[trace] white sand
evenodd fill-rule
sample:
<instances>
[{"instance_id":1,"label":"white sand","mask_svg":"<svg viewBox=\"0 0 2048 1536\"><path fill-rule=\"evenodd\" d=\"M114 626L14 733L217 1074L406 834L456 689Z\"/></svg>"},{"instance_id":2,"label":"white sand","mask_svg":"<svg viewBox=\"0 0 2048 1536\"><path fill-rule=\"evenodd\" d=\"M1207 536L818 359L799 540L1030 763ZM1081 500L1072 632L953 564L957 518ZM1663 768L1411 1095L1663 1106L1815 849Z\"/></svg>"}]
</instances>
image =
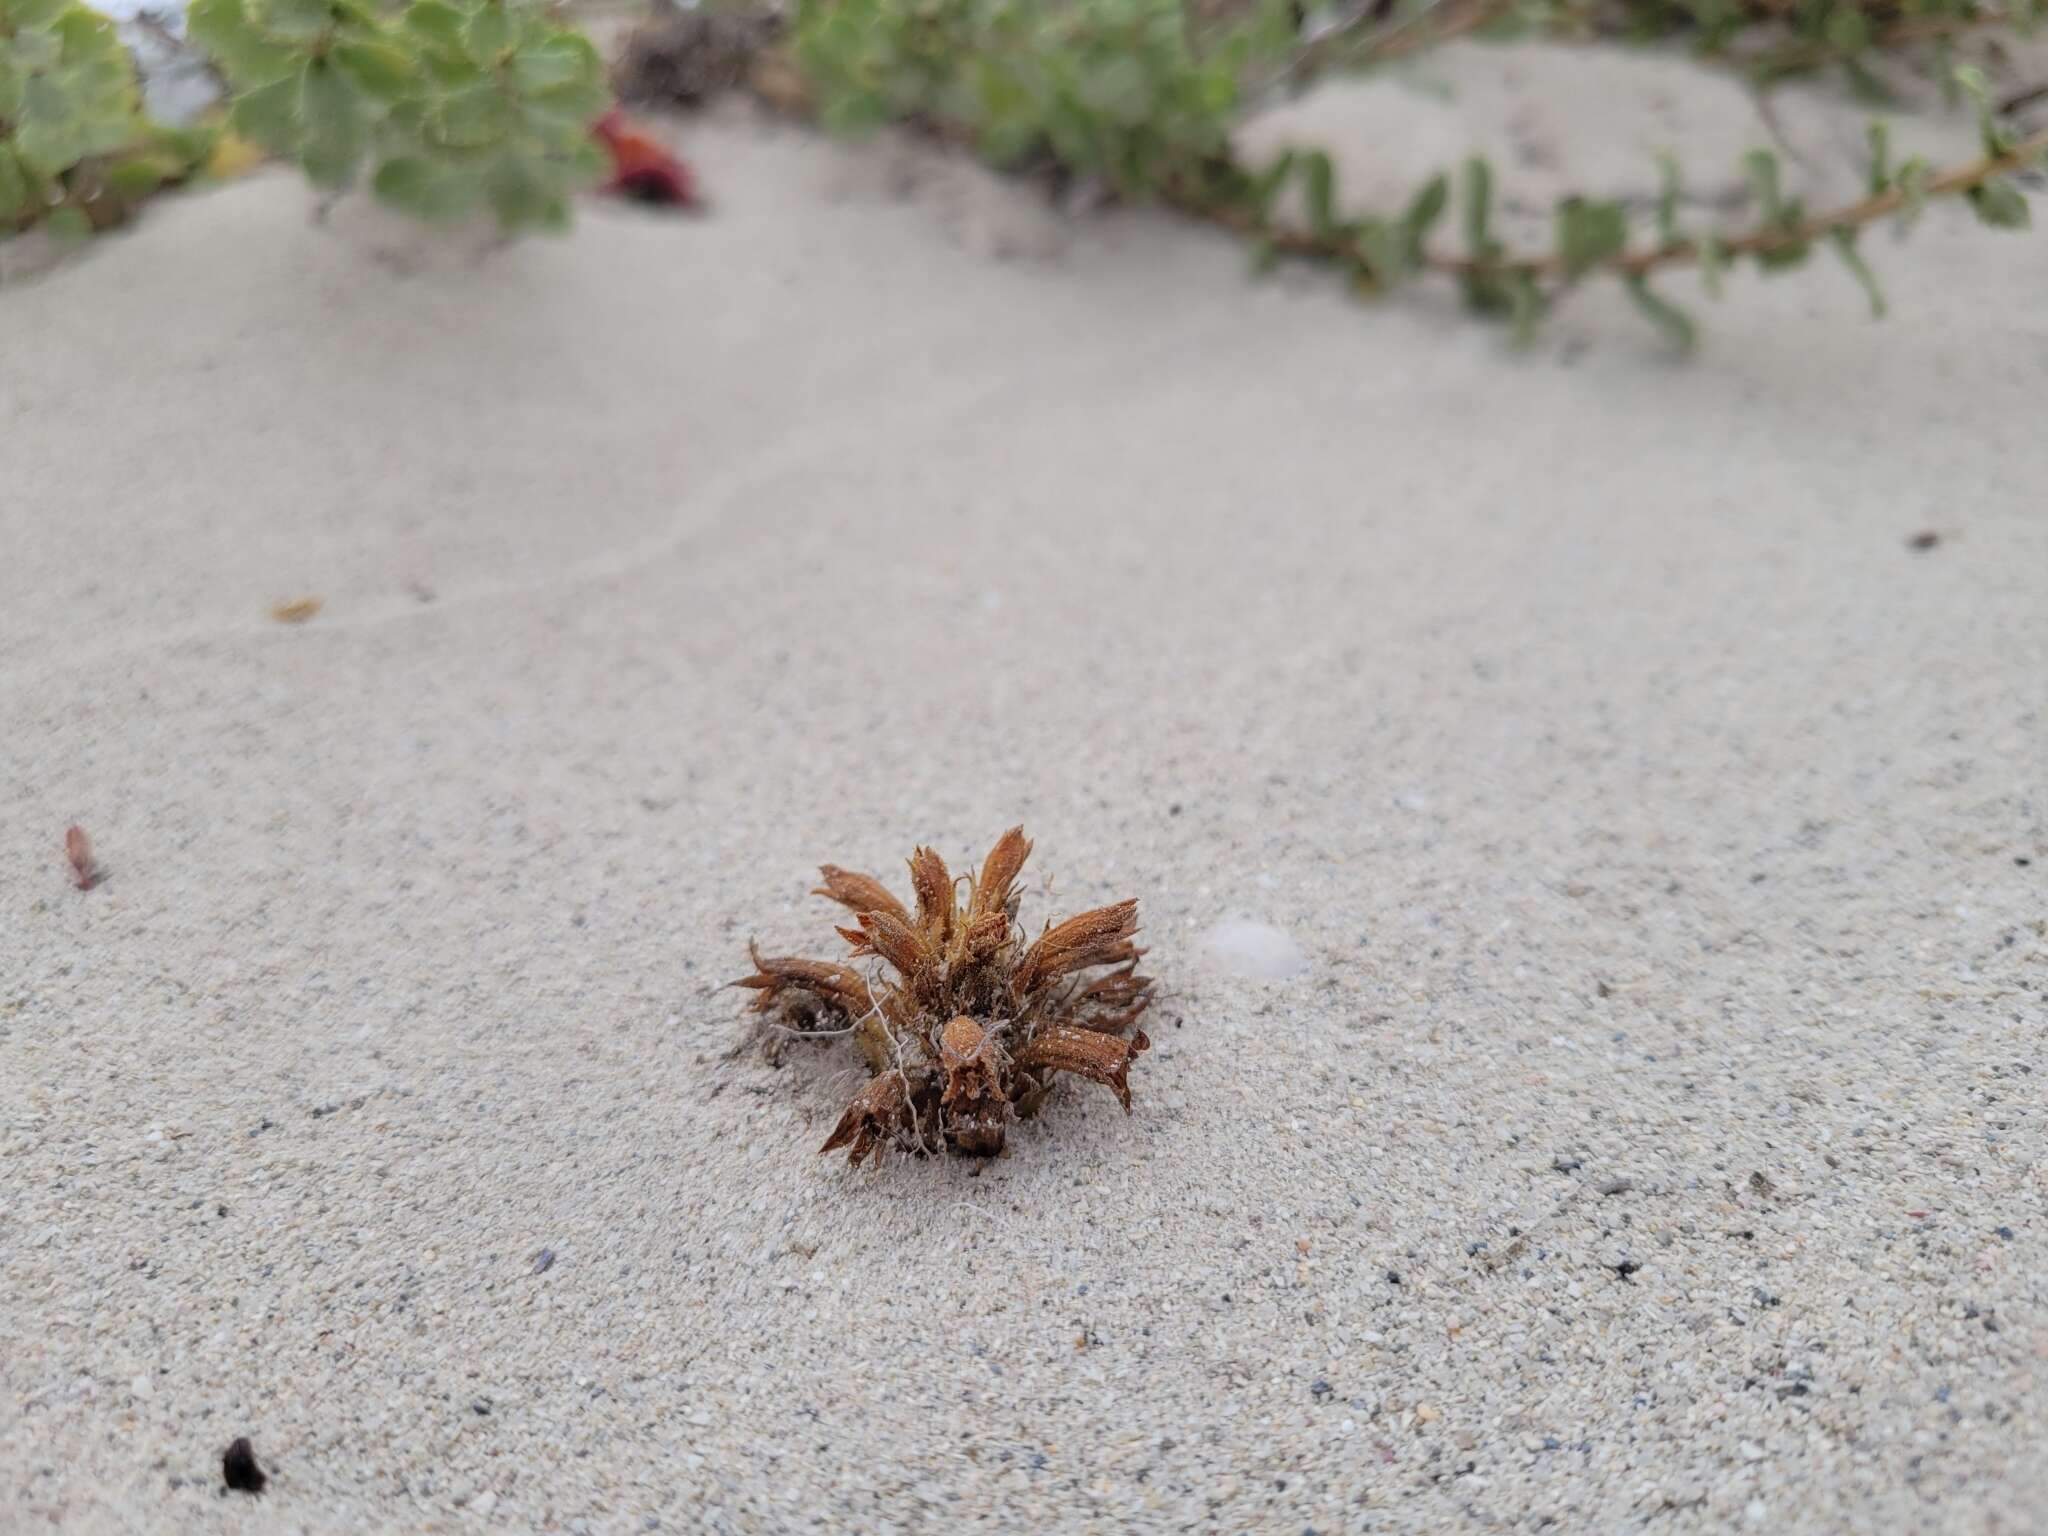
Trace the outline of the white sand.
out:
<instances>
[{"instance_id":1,"label":"white sand","mask_svg":"<svg viewBox=\"0 0 2048 1536\"><path fill-rule=\"evenodd\" d=\"M2048 1494L2042 1082L2048 544L2041 238L1991 238L1941 211L1881 265L1897 313L1875 326L1838 273L1738 284L1679 366L1613 295L1589 294L1524 358L1424 292L1366 312L1313 278L1249 287L1240 250L1174 222L1124 214L1071 228L971 173L729 123L685 130L719 207L701 222L593 208L570 240L392 269L356 227L317 228L288 176L165 204L67 269L0 291L0 1516L8 1531L995 1530L2035 1531ZM919 839L963 864L1018 819L1038 841L1028 916L1139 895L1165 992L1128 1120L1104 1091L1072 1087L992 1165L894 1160L877 1177L813 1155L855 1079L844 1055L730 1056L745 938L827 951L829 910L803 894L821 859L894 873ZM1203 939L1229 920L1279 927L1310 961L1290 980L1242 978ZM219 1492L219 1451L246 1432L274 1479L261 1500ZM59 849L70 821L93 833L110 879L70 890ZM298 628L266 612L305 595L326 607Z\"/></svg>"}]
</instances>

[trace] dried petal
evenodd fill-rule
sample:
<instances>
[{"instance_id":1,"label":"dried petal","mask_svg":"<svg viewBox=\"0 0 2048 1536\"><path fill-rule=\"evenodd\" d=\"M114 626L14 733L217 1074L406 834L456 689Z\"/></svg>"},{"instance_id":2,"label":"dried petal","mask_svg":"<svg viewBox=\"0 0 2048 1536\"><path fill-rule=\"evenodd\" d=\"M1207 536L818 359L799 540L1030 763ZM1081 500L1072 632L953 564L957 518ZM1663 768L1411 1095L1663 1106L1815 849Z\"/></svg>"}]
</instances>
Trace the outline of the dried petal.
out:
<instances>
[{"instance_id":1,"label":"dried petal","mask_svg":"<svg viewBox=\"0 0 2048 1536\"><path fill-rule=\"evenodd\" d=\"M1009 1101L1002 1085L1002 1070L1007 1064L1001 1045L973 1020L963 1015L952 1018L940 1034L939 1063L947 1078L940 1102L945 1108L945 1128L948 1142L959 1151L990 1156L1002 1149Z\"/></svg>"},{"instance_id":2,"label":"dried petal","mask_svg":"<svg viewBox=\"0 0 2048 1536\"><path fill-rule=\"evenodd\" d=\"M732 984L760 991L752 1006L758 1011L770 1011L788 989L807 994L832 1011L851 1019L873 1011L875 1005L866 981L858 971L844 965L795 957L763 957L751 941L748 949L757 972Z\"/></svg>"},{"instance_id":3,"label":"dried petal","mask_svg":"<svg viewBox=\"0 0 2048 1536\"><path fill-rule=\"evenodd\" d=\"M917 1093L928 1085L902 1072L890 1072L874 1079L853 1098L831 1136L820 1149L821 1155L850 1146L849 1162L856 1167L871 1151L878 1156L891 1141L921 1147L919 1117L916 1107Z\"/></svg>"},{"instance_id":4,"label":"dried petal","mask_svg":"<svg viewBox=\"0 0 2048 1536\"><path fill-rule=\"evenodd\" d=\"M1018 996L1028 997L1058 978L1092 966L1135 961L1139 951L1129 942L1137 927L1137 901L1128 900L1077 915L1047 930L1035 941L1019 966L1015 987Z\"/></svg>"},{"instance_id":5,"label":"dried petal","mask_svg":"<svg viewBox=\"0 0 2048 1536\"><path fill-rule=\"evenodd\" d=\"M1080 1028L1119 1034L1145 1012L1152 1002L1153 979L1136 974L1136 963L1134 959L1120 969L1082 985L1065 1001L1058 1016L1058 1022Z\"/></svg>"},{"instance_id":6,"label":"dried petal","mask_svg":"<svg viewBox=\"0 0 2048 1536\"><path fill-rule=\"evenodd\" d=\"M1128 1113L1132 1108L1127 1079L1129 1065L1136 1055L1149 1047L1149 1041L1142 1031L1128 1040L1094 1031L1055 1024L1041 1029L1013 1059L1020 1070L1068 1071L1111 1087Z\"/></svg>"},{"instance_id":7,"label":"dried petal","mask_svg":"<svg viewBox=\"0 0 2048 1536\"><path fill-rule=\"evenodd\" d=\"M916 925L930 950L942 953L950 942L956 913L952 877L942 857L929 848L918 847L909 863L917 905Z\"/></svg>"},{"instance_id":8,"label":"dried petal","mask_svg":"<svg viewBox=\"0 0 2048 1536\"><path fill-rule=\"evenodd\" d=\"M994 915L1006 914L1011 887L1034 846L1024 837L1021 824L1006 831L992 849L973 882L968 911L970 925Z\"/></svg>"},{"instance_id":9,"label":"dried petal","mask_svg":"<svg viewBox=\"0 0 2048 1536\"><path fill-rule=\"evenodd\" d=\"M922 991L939 957L927 945L921 933L904 920L884 911L860 913L860 933L855 954L876 953L899 972L906 982ZM853 937L849 931L841 929L849 938Z\"/></svg>"},{"instance_id":10,"label":"dried petal","mask_svg":"<svg viewBox=\"0 0 2048 1536\"><path fill-rule=\"evenodd\" d=\"M819 869L825 884L813 890L812 894L824 895L846 906L857 914L866 911L884 911L908 923L910 914L876 877L827 864Z\"/></svg>"}]
</instances>

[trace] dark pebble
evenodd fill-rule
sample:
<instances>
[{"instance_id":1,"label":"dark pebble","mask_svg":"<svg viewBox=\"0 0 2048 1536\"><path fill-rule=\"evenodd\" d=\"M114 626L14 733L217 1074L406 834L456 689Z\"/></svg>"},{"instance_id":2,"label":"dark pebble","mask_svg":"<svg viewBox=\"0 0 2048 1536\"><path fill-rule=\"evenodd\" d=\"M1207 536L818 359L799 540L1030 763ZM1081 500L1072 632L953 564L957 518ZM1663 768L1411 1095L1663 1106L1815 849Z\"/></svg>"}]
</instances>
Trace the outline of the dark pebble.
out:
<instances>
[{"instance_id":1,"label":"dark pebble","mask_svg":"<svg viewBox=\"0 0 2048 1536\"><path fill-rule=\"evenodd\" d=\"M2015 1235L2011 1227L2002 1225L1995 1229L1995 1235L2004 1241L2013 1241Z\"/></svg>"},{"instance_id":2,"label":"dark pebble","mask_svg":"<svg viewBox=\"0 0 2048 1536\"><path fill-rule=\"evenodd\" d=\"M1908 538L1906 542L1908 548L1917 552L1924 552L1936 548L1941 541L1941 535L1934 531L1923 531Z\"/></svg>"},{"instance_id":3,"label":"dark pebble","mask_svg":"<svg viewBox=\"0 0 2048 1536\"><path fill-rule=\"evenodd\" d=\"M259 1495L266 1485L267 1476L256 1461L250 1437L245 1436L234 1439L222 1456L222 1473L224 1482L229 1489Z\"/></svg>"},{"instance_id":4,"label":"dark pebble","mask_svg":"<svg viewBox=\"0 0 2048 1536\"><path fill-rule=\"evenodd\" d=\"M546 1272L555 1263L555 1254L551 1249L543 1248L536 1256L533 1262L531 1273L536 1275Z\"/></svg>"}]
</instances>

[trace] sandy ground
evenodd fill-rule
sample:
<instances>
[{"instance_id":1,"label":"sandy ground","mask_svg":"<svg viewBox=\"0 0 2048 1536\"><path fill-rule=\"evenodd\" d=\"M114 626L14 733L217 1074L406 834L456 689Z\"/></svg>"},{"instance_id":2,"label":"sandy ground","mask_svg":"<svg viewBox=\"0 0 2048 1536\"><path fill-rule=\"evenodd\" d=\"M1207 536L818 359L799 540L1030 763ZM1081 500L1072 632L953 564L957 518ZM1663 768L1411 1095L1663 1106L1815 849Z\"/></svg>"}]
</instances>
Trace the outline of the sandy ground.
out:
<instances>
[{"instance_id":1,"label":"sandy ground","mask_svg":"<svg viewBox=\"0 0 2048 1536\"><path fill-rule=\"evenodd\" d=\"M1839 273L1737 285L1682 366L1611 296L1588 294L1525 356L1428 295L1362 311L1313 277L1253 287L1228 243L1142 214L1061 225L1023 193L921 158L725 121L685 131L719 207L689 223L593 207L573 237L473 258L399 247L356 217L315 228L302 186L278 175L152 209L142 226L0 300L0 1499L18 1532L835 1531L2032 1531L2048 1498L2042 1082L2048 548L2041 238L1988 236L1940 212L1880 264L1896 313L1876 326ZM1019 819L1038 841L1026 917L1139 895L1164 995L1128 1119L1101 1090L1069 1089L992 1164L893 1161L876 1176L813 1155L856 1078L832 1051L736 1052L744 940L819 947L830 912L803 893L822 859L891 872L920 839L962 865ZM220 1490L220 1450L248 1433L273 1480L260 1500ZM79 821L110 873L88 894L67 886L60 840ZM1247 921L1281 929L1306 963L1274 980ZM325 607L294 627L268 610L308 596Z\"/></svg>"}]
</instances>

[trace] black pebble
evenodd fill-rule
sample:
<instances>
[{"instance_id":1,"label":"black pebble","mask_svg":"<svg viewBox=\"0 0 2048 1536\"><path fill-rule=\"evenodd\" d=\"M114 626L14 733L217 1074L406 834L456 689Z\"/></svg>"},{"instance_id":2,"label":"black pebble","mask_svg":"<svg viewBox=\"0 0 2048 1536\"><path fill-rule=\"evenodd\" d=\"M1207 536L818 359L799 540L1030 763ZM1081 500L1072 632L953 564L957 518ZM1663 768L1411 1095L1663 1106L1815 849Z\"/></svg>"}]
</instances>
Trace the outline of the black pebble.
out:
<instances>
[{"instance_id":1,"label":"black pebble","mask_svg":"<svg viewBox=\"0 0 2048 1536\"><path fill-rule=\"evenodd\" d=\"M234 1439L222 1456L222 1473L225 1484L230 1489L252 1494L260 1494L266 1485L267 1476L257 1463L250 1438L245 1436Z\"/></svg>"},{"instance_id":2,"label":"black pebble","mask_svg":"<svg viewBox=\"0 0 2048 1536\"><path fill-rule=\"evenodd\" d=\"M1923 531L1912 536L1906 541L1909 548L1915 551L1924 552L1936 548L1941 541L1941 534L1933 531Z\"/></svg>"},{"instance_id":3,"label":"black pebble","mask_svg":"<svg viewBox=\"0 0 2048 1536\"><path fill-rule=\"evenodd\" d=\"M2009 1226L1999 1226L1995 1231L1995 1235L2005 1241L2013 1241L2015 1233Z\"/></svg>"}]
</instances>

